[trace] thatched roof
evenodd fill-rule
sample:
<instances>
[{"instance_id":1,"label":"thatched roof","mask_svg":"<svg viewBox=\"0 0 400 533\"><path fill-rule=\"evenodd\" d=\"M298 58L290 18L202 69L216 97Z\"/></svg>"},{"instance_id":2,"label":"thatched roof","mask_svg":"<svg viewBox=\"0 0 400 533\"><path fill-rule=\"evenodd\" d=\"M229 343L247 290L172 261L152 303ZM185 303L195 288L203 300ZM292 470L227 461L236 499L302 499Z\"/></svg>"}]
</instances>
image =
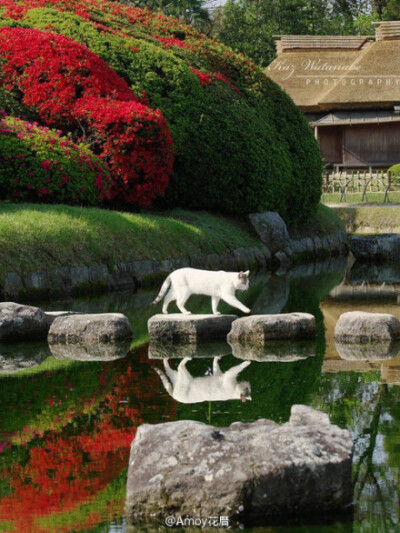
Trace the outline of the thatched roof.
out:
<instances>
[{"instance_id":1,"label":"thatched roof","mask_svg":"<svg viewBox=\"0 0 400 533\"><path fill-rule=\"evenodd\" d=\"M267 69L267 74L285 90L303 111L324 111L346 109L379 108L388 109L400 103L400 23L383 23L378 27L376 43L364 37L346 38L329 36L325 37L302 39L297 36L285 36L285 43L277 57ZM336 50L328 47L336 40L337 46Z\"/></svg>"},{"instance_id":2,"label":"thatched roof","mask_svg":"<svg viewBox=\"0 0 400 533\"><path fill-rule=\"evenodd\" d=\"M400 114L394 111L388 110L367 110L363 111L357 110L359 111L339 111L327 114L317 119L312 120L308 119L311 126L321 126L344 125L376 124L400 122Z\"/></svg>"}]
</instances>

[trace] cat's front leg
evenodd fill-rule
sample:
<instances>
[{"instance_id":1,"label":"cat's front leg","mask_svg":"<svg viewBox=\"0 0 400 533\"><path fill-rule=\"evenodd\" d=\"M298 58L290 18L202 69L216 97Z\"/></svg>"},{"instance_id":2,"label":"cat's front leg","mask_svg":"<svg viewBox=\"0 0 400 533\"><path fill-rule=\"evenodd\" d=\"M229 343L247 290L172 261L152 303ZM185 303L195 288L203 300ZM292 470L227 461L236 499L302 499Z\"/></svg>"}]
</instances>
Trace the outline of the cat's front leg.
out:
<instances>
[{"instance_id":1,"label":"cat's front leg","mask_svg":"<svg viewBox=\"0 0 400 533\"><path fill-rule=\"evenodd\" d=\"M250 313L251 310L241 303L234 295L230 294L224 294L221 296L224 301L230 305L239 309L243 312L246 313Z\"/></svg>"},{"instance_id":2,"label":"cat's front leg","mask_svg":"<svg viewBox=\"0 0 400 533\"><path fill-rule=\"evenodd\" d=\"M221 314L217 309L220 299L220 298L216 296L212 296L212 311L214 315L219 315Z\"/></svg>"}]
</instances>

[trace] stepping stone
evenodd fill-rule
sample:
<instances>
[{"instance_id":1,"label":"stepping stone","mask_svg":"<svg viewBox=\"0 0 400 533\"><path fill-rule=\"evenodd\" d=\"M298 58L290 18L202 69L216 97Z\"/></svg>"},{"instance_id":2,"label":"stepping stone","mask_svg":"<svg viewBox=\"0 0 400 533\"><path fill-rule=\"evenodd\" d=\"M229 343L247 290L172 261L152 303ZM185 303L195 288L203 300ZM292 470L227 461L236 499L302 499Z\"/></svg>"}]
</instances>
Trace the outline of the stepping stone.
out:
<instances>
[{"instance_id":1,"label":"stepping stone","mask_svg":"<svg viewBox=\"0 0 400 533\"><path fill-rule=\"evenodd\" d=\"M0 342L30 341L46 339L49 328L48 320L44 312L39 308L31 306L18 304L13 302L2 302L0 305Z\"/></svg>"},{"instance_id":2,"label":"stepping stone","mask_svg":"<svg viewBox=\"0 0 400 533\"><path fill-rule=\"evenodd\" d=\"M236 320L232 323L232 328L228 336L228 343L234 343L263 345L265 341L272 340L295 340L316 338L316 325L314 316L306 313L290 313L288 314L262 315L256 315L240 318Z\"/></svg>"},{"instance_id":3,"label":"stepping stone","mask_svg":"<svg viewBox=\"0 0 400 533\"><path fill-rule=\"evenodd\" d=\"M53 323L55 319L61 316L67 316L76 314L80 314L80 313L72 311L45 311L45 315L46 315L49 326Z\"/></svg>"},{"instance_id":4,"label":"stepping stone","mask_svg":"<svg viewBox=\"0 0 400 533\"><path fill-rule=\"evenodd\" d=\"M52 324L49 331L48 338L48 343L87 343L96 342L105 343L110 342L123 341L132 339L132 330L128 319L125 315L118 313L104 313L100 314L77 314L57 317Z\"/></svg>"},{"instance_id":5,"label":"stepping stone","mask_svg":"<svg viewBox=\"0 0 400 533\"><path fill-rule=\"evenodd\" d=\"M230 330L232 322L237 319L237 315L212 315L202 314L188 315L175 313L177 314L157 314L150 318L148 322L148 329L151 342L189 343L206 342L218 340L225 340L227 335Z\"/></svg>"},{"instance_id":6,"label":"stepping stone","mask_svg":"<svg viewBox=\"0 0 400 533\"><path fill-rule=\"evenodd\" d=\"M352 441L348 431L331 424L327 415L303 405L296 405L292 407L290 421L282 425L263 419L252 423L237 422L228 427L219 428L195 421L185 420L154 425L145 424L139 427L131 446L127 485L126 508L128 519L158 521L168 516L229 516L230 525L250 520L301 514L322 515L328 511L339 510L350 504L353 498L352 475Z\"/></svg>"},{"instance_id":7,"label":"stepping stone","mask_svg":"<svg viewBox=\"0 0 400 533\"><path fill-rule=\"evenodd\" d=\"M400 339L400 321L394 315L379 313L371 313L359 311L345 313L341 315L335 327L334 336L335 341L341 343L355 343L388 342L394 341Z\"/></svg>"}]
</instances>

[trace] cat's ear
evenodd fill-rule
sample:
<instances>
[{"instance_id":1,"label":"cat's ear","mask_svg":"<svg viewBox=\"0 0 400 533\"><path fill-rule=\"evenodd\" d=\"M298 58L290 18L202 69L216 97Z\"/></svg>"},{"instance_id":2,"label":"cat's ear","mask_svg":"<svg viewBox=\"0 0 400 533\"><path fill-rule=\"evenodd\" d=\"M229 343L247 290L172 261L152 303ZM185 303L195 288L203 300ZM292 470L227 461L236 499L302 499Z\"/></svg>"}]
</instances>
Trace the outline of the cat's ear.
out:
<instances>
[{"instance_id":1,"label":"cat's ear","mask_svg":"<svg viewBox=\"0 0 400 533\"><path fill-rule=\"evenodd\" d=\"M250 271L248 270L243 274L247 277L249 277Z\"/></svg>"},{"instance_id":2,"label":"cat's ear","mask_svg":"<svg viewBox=\"0 0 400 533\"><path fill-rule=\"evenodd\" d=\"M241 270L238 274L238 278L241 279L243 276L244 274Z\"/></svg>"}]
</instances>

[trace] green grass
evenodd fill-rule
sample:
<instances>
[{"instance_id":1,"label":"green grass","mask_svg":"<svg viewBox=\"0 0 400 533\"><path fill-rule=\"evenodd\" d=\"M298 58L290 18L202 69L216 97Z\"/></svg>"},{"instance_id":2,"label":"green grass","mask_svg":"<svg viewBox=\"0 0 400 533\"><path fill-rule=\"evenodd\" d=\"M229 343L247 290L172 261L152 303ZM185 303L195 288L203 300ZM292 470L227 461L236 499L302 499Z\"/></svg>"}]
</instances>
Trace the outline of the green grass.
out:
<instances>
[{"instance_id":1,"label":"green grass","mask_svg":"<svg viewBox=\"0 0 400 533\"><path fill-rule=\"evenodd\" d=\"M345 229L342 221L334 210L322 204L319 204L314 215L306 222L296 227L289 228L290 237L294 239L299 239L307 237L312 237L316 235L322 237L332 234Z\"/></svg>"},{"instance_id":2,"label":"green grass","mask_svg":"<svg viewBox=\"0 0 400 533\"><path fill-rule=\"evenodd\" d=\"M341 194L339 193L324 193L321 197L321 201L325 204L336 204L343 203L344 205L349 204L357 204L362 203L362 193L348 193L345 202L340 202ZM382 192L375 192L373 193L367 193L368 202L363 202L366 206L369 203L383 203L385 194ZM389 197L390 203L400 203L400 191L394 191L389 193Z\"/></svg>"},{"instance_id":3,"label":"green grass","mask_svg":"<svg viewBox=\"0 0 400 533\"><path fill-rule=\"evenodd\" d=\"M366 234L385 233L400 233L400 205L385 204L387 207L367 204L359 206L348 206L344 205L339 207L334 207L333 209L343 222L346 228L346 232L351 234L358 233Z\"/></svg>"},{"instance_id":4,"label":"green grass","mask_svg":"<svg viewBox=\"0 0 400 533\"><path fill-rule=\"evenodd\" d=\"M2 203L0 207L0 283L4 278L4 274L11 270L22 274L40 270L50 270L64 266L103 264L110 266L118 262L131 261L143 259L164 259L227 252L240 247L260 246L260 241L239 222L203 213L195 213L178 210L159 215L144 213L136 214L91 208L84 208L56 205Z\"/></svg>"}]
</instances>

